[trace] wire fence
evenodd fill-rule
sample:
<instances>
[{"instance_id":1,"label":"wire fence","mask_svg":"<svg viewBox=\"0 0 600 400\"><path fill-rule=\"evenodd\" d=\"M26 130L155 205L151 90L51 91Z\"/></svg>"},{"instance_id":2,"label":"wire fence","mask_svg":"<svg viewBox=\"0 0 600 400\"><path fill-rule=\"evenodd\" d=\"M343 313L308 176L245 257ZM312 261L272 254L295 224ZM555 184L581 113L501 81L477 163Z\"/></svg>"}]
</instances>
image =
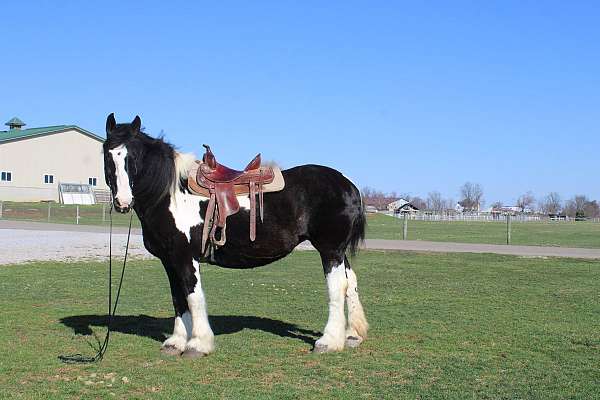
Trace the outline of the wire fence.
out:
<instances>
[{"instance_id":1,"label":"wire fence","mask_svg":"<svg viewBox=\"0 0 600 400\"><path fill-rule=\"evenodd\" d=\"M110 221L110 205L105 203L93 205L65 205L52 202L34 203L8 202L0 200L0 219L69 224L96 225L108 225ZM129 216L112 211L113 224L125 226L129 224ZM139 220L134 215L133 226L140 226Z\"/></svg>"}]
</instances>

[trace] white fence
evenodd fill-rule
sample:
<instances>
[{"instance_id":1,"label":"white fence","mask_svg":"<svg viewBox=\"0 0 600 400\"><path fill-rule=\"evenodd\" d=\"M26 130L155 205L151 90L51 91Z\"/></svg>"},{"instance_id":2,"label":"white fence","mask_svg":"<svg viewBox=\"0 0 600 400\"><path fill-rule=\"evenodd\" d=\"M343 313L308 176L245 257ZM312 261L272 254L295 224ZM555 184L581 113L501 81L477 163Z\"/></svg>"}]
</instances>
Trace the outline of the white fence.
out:
<instances>
[{"instance_id":1,"label":"white fence","mask_svg":"<svg viewBox=\"0 0 600 400\"><path fill-rule=\"evenodd\" d=\"M408 213L408 220L433 221L464 221L487 222L507 222L507 215L503 214L449 214L435 214L416 212L418 213ZM511 215L511 220L514 222L555 222L559 223L566 222L575 222L575 218L566 217L563 219L551 219L547 216L537 215L518 214L516 215ZM590 218L585 221L596 222L600 222L600 218ZM394 216L402 219L404 218L404 214L391 214Z\"/></svg>"}]
</instances>

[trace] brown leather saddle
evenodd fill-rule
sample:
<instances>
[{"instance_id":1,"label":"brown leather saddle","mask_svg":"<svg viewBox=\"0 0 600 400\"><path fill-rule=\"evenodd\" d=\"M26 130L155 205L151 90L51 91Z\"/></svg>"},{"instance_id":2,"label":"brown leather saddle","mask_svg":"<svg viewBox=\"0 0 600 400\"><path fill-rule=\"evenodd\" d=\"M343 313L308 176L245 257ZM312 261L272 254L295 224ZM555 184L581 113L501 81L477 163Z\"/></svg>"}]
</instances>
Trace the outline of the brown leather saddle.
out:
<instances>
[{"instance_id":1,"label":"brown leather saddle","mask_svg":"<svg viewBox=\"0 0 600 400\"><path fill-rule=\"evenodd\" d=\"M259 153L242 171L235 170L218 163L209 146L203 145L206 149L204 156L196 171L193 183L191 175L188 180L191 189L197 193L210 198L204 219L204 225L202 237L202 250L204 254L209 237L211 243L216 246L223 246L226 241L226 218L238 212L240 208L237 196L246 195L250 196L250 240L254 241L256 237L256 196L259 196L259 208L261 223L263 222L263 200L264 186L273 182L276 174L273 167L261 166L261 157Z\"/></svg>"}]
</instances>

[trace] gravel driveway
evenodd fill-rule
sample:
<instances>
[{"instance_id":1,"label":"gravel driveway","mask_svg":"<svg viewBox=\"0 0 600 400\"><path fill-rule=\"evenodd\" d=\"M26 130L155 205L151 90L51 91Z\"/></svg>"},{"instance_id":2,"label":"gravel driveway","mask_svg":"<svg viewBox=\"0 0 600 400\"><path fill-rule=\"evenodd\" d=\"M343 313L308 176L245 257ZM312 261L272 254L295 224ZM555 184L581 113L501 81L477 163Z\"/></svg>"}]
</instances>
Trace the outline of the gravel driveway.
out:
<instances>
[{"instance_id":1,"label":"gravel driveway","mask_svg":"<svg viewBox=\"0 0 600 400\"><path fill-rule=\"evenodd\" d=\"M86 259L95 260L108 260L108 233L61 231L39 231L19 229L0 229L0 241L5 249L11 249L7 251L3 251L0 255L0 264L13 264L31 261L70 261ZM129 254L136 257L152 257L143 246L142 235L131 235ZM127 235L122 233L113 234L113 254L119 258L124 252Z\"/></svg>"},{"instance_id":2,"label":"gravel driveway","mask_svg":"<svg viewBox=\"0 0 600 400\"><path fill-rule=\"evenodd\" d=\"M0 265L23 263L30 261L60 261L95 260L104 261L108 259L109 235L108 227L98 226L68 225L32 222L0 220L0 241L4 250L0 254ZM154 258L144 248L140 229L132 229L129 251L129 256L137 258ZM123 256L127 237L127 229L122 227L115 227L113 231L113 256L119 259ZM312 249L309 243L299 245L298 249Z\"/></svg>"}]
</instances>

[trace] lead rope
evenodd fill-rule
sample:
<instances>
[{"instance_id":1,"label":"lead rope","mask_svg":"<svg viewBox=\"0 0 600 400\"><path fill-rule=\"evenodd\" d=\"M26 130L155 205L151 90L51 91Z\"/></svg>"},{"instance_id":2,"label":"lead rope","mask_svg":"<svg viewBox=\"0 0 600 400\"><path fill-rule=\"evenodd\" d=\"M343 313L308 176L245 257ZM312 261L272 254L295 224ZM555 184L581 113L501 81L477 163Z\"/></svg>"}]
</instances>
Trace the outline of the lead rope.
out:
<instances>
[{"instance_id":1,"label":"lead rope","mask_svg":"<svg viewBox=\"0 0 600 400\"><path fill-rule=\"evenodd\" d=\"M92 357L88 356L84 356L80 353L72 355L59 355L58 359L65 363L91 363L98 362L102 360L108 348L112 324L116 313L119 298L123 281L129 246L133 214L131 210L128 233L122 270L119 284L115 299L114 307L112 304L112 225L112 213L113 207L112 203L109 211L110 221L109 248L109 267L108 290L108 315L107 330L105 338L96 355Z\"/></svg>"}]
</instances>

